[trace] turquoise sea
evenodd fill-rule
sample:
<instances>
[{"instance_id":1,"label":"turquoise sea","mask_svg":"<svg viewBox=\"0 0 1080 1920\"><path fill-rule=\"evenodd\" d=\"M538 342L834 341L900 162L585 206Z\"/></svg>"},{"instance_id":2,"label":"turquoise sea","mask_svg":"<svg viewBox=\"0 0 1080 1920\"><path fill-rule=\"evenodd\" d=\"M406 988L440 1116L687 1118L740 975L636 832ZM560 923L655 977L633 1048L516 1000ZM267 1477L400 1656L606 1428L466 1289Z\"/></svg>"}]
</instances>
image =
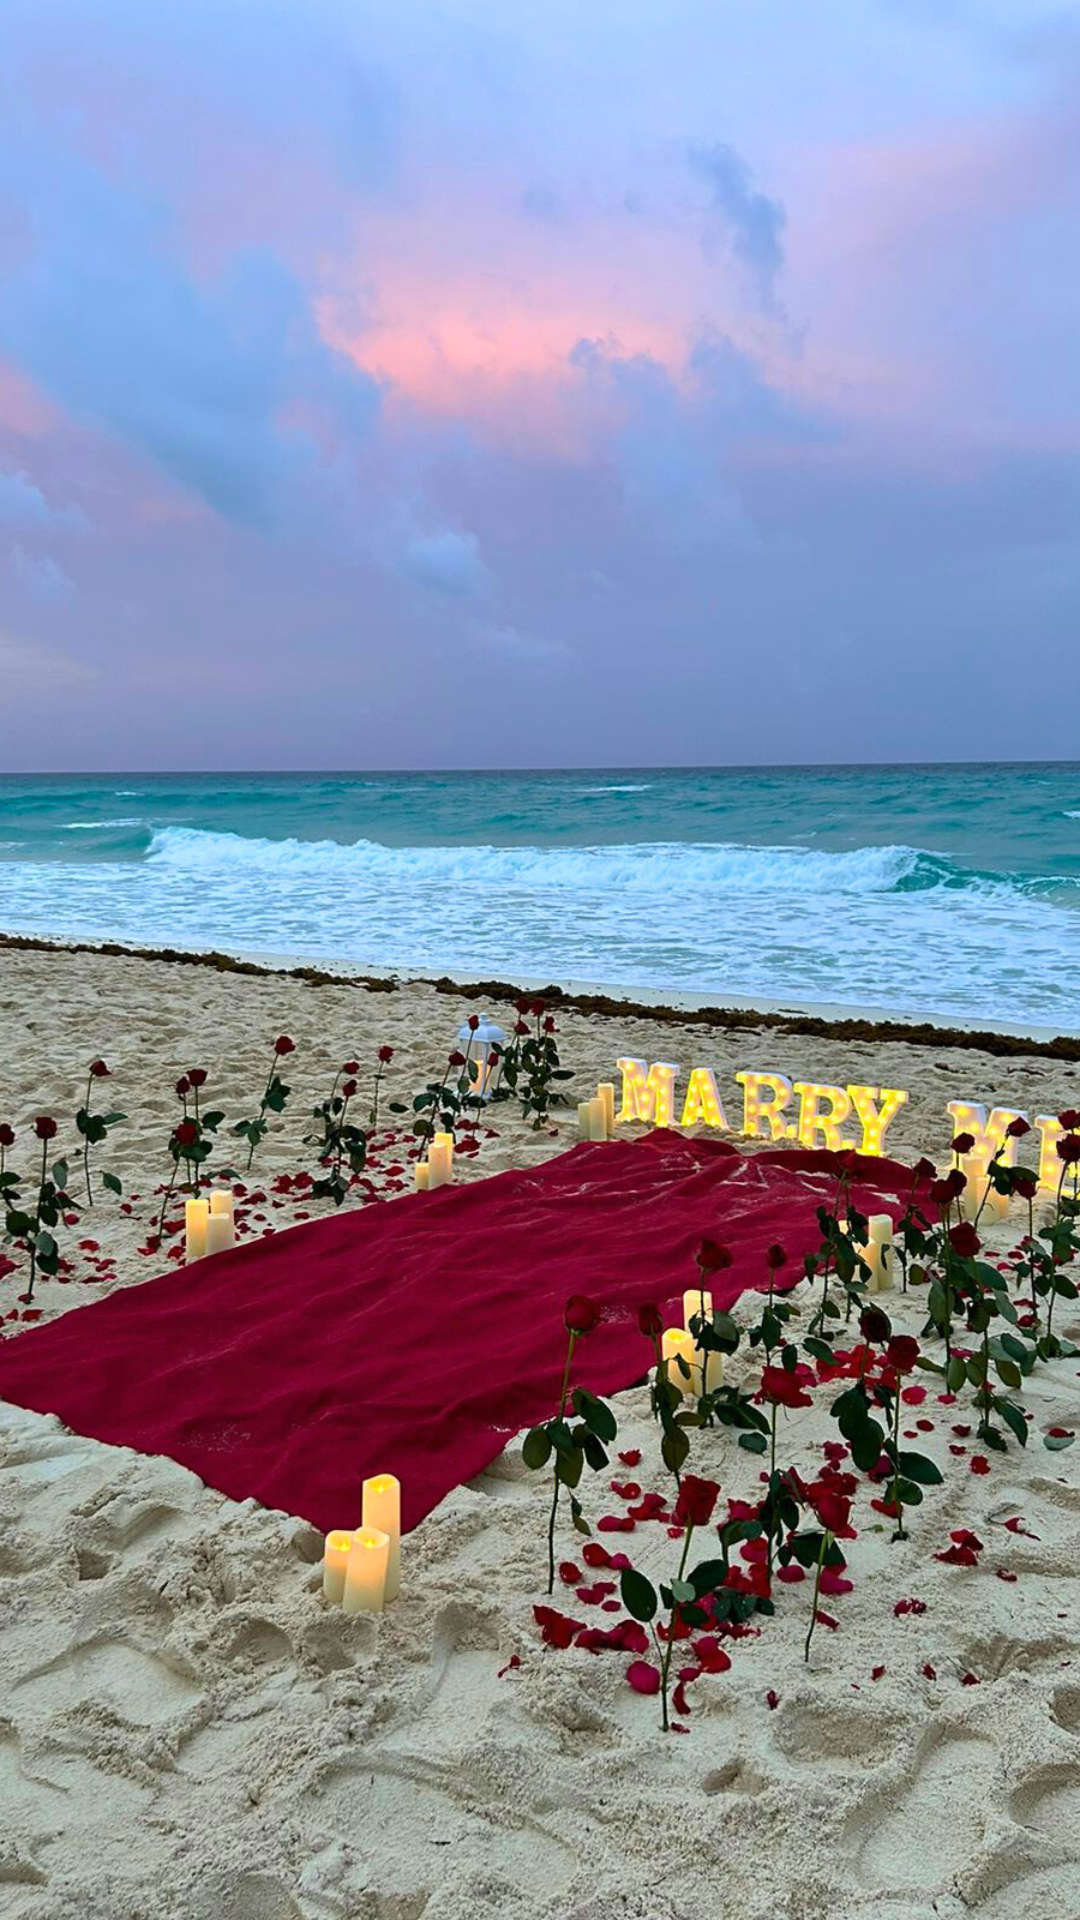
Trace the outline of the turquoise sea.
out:
<instances>
[{"instance_id":1,"label":"turquoise sea","mask_svg":"<svg viewBox=\"0 0 1080 1920\"><path fill-rule=\"evenodd\" d=\"M1080 764L377 774L19 776L0 779L0 928L328 958L364 967L615 984L782 1001L847 1003L979 1021L1080 1028Z\"/></svg>"}]
</instances>

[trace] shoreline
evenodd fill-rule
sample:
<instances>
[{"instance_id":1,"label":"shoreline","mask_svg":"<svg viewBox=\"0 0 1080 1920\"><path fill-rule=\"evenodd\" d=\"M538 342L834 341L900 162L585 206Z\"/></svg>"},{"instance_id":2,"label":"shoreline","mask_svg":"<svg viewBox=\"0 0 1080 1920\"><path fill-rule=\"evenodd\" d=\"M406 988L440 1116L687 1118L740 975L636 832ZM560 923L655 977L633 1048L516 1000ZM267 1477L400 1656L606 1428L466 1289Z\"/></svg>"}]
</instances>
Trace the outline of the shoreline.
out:
<instances>
[{"instance_id":1,"label":"shoreline","mask_svg":"<svg viewBox=\"0 0 1080 1920\"><path fill-rule=\"evenodd\" d=\"M511 1002L534 993L564 1009L607 1018L643 1018L661 1023L732 1031L769 1030L824 1039L867 1043L897 1041L913 1046L965 1048L1003 1057L1026 1055L1080 1063L1080 1032L1071 1034L1047 1027L1000 1023L972 1026L949 1024L928 1016L870 1006L811 1001L797 1008L772 1000L730 994L720 1003L711 995L574 980L559 983L526 974L511 982L471 973L431 976L378 968L355 972L349 962L312 962L304 956L264 951L151 946L116 940L81 940L62 934L25 934L0 930L0 952L50 952L152 961L253 977L285 976L312 985L353 985L374 993L393 993L416 986L466 999Z\"/></svg>"}]
</instances>

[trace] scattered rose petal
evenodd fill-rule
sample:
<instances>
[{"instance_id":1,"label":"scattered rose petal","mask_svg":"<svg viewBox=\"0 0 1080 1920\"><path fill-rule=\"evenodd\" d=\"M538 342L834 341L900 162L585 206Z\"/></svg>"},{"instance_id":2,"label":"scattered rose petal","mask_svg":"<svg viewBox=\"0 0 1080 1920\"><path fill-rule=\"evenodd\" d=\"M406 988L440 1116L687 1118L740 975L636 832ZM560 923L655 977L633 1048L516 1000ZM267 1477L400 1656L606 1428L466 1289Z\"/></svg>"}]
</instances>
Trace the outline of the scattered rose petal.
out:
<instances>
[{"instance_id":1,"label":"scattered rose petal","mask_svg":"<svg viewBox=\"0 0 1080 1920\"><path fill-rule=\"evenodd\" d=\"M498 1672L497 1676L500 1680L508 1673L519 1668L522 1665L520 1656L515 1653L510 1658L506 1664Z\"/></svg>"},{"instance_id":2,"label":"scattered rose petal","mask_svg":"<svg viewBox=\"0 0 1080 1920\"><path fill-rule=\"evenodd\" d=\"M619 1453L618 1458L623 1465L633 1468L639 1464L642 1456L640 1449L630 1449Z\"/></svg>"},{"instance_id":3,"label":"scattered rose petal","mask_svg":"<svg viewBox=\"0 0 1080 1920\"><path fill-rule=\"evenodd\" d=\"M884 1665L876 1665L871 1672L871 1677L872 1681L877 1681L884 1676L887 1670Z\"/></svg>"},{"instance_id":4,"label":"scattered rose petal","mask_svg":"<svg viewBox=\"0 0 1080 1920\"><path fill-rule=\"evenodd\" d=\"M974 1474L982 1476L987 1474L991 1471L989 1460L983 1455L973 1455L970 1462L970 1471Z\"/></svg>"},{"instance_id":5,"label":"scattered rose petal","mask_svg":"<svg viewBox=\"0 0 1080 1920\"><path fill-rule=\"evenodd\" d=\"M582 1577L581 1571L572 1561L562 1561L559 1566L559 1574L564 1583L572 1585L580 1581Z\"/></svg>"},{"instance_id":6,"label":"scattered rose petal","mask_svg":"<svg viewBox=\"0 0 1080 1920\"><path fill-rule=\"evenodd\" d=\"M771 1689L766 1693L766 1703L769 1710L775 1710L779 1704L779 1695L775 1690Z\"/></svg>"},{"instance_id":7,"label":"scattered rose petal","mask_svg":"<svg viewBox=\"0 0 1080 1920\"><path fill-rule=\"evenodd\" d=\"M626 1678L631 1687L640 1694L654 1695L660 1691L661 1677L657 1669L643 1660L636 1660L631 1663L626 1672Z\"/></svg>"},{"instance_id":8,"label":"scattered rose petal","mask_svg":"<svg viewBox=\"0 0 1080 1920\"><path fill-rule=\"evenodd\" d=\"M937 1675L936 1670L929 1662L925 1662L921 1670L922 1675L929 1680L936 1680Z\"/></svg>"},{"instance_id":9,"label":"scattered rose petal","mask_svg":"<svg viewBox=\"0 0 1080 1920\"><path fill-rule=\"evenodd\" d=\"M995 1571L998 1578L1004 1582L1009 1583L1015 1583L1018 1578L1016 1573L1002 1567L998 1567Z\"/></svg>"}]
</instances>

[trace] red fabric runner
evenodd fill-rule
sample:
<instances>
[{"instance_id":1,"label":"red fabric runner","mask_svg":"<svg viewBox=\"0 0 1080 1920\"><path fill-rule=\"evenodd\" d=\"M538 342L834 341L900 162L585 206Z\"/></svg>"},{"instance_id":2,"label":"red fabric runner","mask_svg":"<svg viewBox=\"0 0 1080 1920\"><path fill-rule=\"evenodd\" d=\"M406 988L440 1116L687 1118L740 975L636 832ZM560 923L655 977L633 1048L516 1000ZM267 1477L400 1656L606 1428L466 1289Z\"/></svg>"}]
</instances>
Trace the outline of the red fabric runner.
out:
<instances>
[{"instance_id":1,"label":"red fabric runner","mask_svg":"<svg viewBox=\"0 0 1080 1920\"><path fill-rule=\"evenodd\" d=\"M562 1309L569 1293L584 1292L602 1302L605 1318L577 1347L574 1381L608 1394L643 1378L652 1356L635 1323L639 1304L654 1299L681 1325L681 1293L695 1281L694 1247L705 1233L725 1241L736 1255L733 1268L711 1279L717 1309L764 1281L763 1249L778 1239L792 1256L787 1278L798 1278L802 1254L819 1243L815 1208L835 1193L835 1156L792 1150L743 1155L728 1144L655 1131L637 1140L582 1145L537 1167L353 1211L253 1242L96 1302L0 1344L0 1395L105 1442L171 1456L221 1492L304 1516L321 1530L358 1524L361 1477L389 1470L403 1482L403 1525L411 1529L454 1487L482 1471L515 1431L550 1415L565 1355ZM858 1205L895 1211L910 1189L910 1173L891 1161L863 1158L852 1189Z\"/></svg>"}]
</instances>

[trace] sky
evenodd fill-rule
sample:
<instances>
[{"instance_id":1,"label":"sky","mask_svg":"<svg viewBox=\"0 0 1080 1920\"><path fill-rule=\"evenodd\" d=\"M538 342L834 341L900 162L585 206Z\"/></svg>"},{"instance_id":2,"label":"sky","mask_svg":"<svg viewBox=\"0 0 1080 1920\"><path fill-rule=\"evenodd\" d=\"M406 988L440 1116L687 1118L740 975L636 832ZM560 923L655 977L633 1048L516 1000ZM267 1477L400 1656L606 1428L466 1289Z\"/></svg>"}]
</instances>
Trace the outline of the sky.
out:
<instances>
[{"instance_id":1,"label":"sky","mask_svg":"<svg viewBox=\"0 0 1080 1920\"><path fill-rule=\"evenodd\" d=\"M1080 756L1080 5L996 0L394 0L3 0L0 6L0 764L6 769L470 767L1061 758Z\"/></svg>"}]
</instances>

